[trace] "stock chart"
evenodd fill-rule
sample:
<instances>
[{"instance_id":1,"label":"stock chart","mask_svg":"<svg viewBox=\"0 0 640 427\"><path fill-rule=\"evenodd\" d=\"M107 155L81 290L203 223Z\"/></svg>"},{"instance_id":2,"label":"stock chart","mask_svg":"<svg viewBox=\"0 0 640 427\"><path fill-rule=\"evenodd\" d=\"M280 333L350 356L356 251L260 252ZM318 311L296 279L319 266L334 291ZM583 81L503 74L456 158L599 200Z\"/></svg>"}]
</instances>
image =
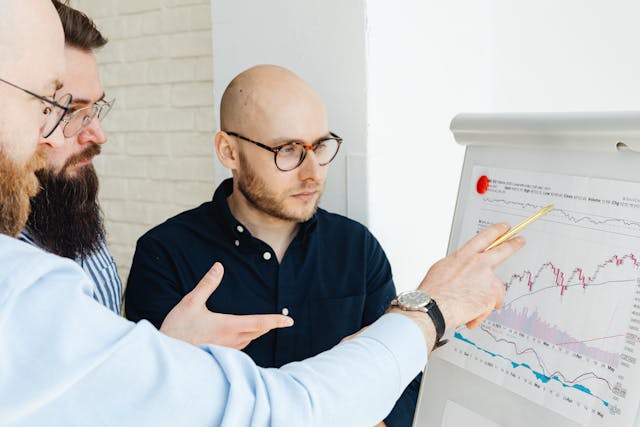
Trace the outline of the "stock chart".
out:
<instances>
[{"instance_id":1,"label":"stock chart","mask_svg":"<svg viewBox=\"0 0 640 427\"><path fill-rule=\"evenodd\" d=\"M537 173L475 166L469 183L467 207L463 214L457 247L490 224L504 221L515 224L546 205L555 204L555 209L522 233L528 241L525 247L496 270L503 282L505 294L503 306L494 312L477 328L470 330L463 327L454 331L450 345L441 348L441 356L453 363L583 425L594 426L632 425L640 396L640 373L637 362L638 343L640 338L640 186L635 183L557 174Z\"/></svg>"}]
</instances>

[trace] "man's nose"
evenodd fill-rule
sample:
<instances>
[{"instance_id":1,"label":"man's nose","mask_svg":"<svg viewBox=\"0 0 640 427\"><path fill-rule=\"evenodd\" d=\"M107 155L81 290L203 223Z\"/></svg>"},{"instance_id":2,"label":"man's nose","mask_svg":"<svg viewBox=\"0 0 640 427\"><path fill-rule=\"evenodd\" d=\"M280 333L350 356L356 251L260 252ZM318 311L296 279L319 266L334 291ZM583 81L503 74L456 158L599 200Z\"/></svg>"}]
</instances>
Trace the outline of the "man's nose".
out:
<instances>
[{"instance_id":1,"label":"man's nose","mask_svg":"<svg viewBox=\"0 0 640 427\"><path fill-rule=\"evenodd\" d=\"M81 143L89 143L104 144L107 140L107 135L99 119L96 117L85 127L87 128L83 128L78 136L78 141Z\"/></svg>"},{"instance_id":2,"label":"man's nose","mask_svg":"<svg viewBox=\"0 0 640 427\"><path fill-rule=\"evenodd\" d=\"M315 180L319 180L321 176L323 166L320 165L316 155L311 146L305 146L306 151L306 155L302 163L299 168L299 174L301 179L304 180L311 179Z\"/></svg>"}]
</instances>

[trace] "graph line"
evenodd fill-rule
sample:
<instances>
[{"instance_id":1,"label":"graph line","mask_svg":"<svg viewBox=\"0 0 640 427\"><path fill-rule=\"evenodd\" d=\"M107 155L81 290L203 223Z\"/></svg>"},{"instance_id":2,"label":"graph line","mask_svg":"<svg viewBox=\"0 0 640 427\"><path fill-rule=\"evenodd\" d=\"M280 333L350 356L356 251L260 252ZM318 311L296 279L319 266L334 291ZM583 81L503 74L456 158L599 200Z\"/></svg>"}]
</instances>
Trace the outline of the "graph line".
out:
<instances>
[{"instance_id":1,"label":"graph line","mask_svg":"<svg viewBox=\"0 0 640 427\"><path fill-rule=\"evenodd\" d=\"M568 277L565 272L550 261L545 263L537 270L535 274L530 270L524 270L521 274L514 273L505 285L507 292L515 282L525 282L531 293L532 289L544 271L550 271L554 280L554 285L560 289L560 295L563 295L568 287L567 283L571 283L575 280L579 284L585 289L596 280L601 271L608 266L620 266L630 262L634 268L638 269L638 259L635 254L631 253L623 256L615 255L601 263L597 265L594 271L591 275L586 275L583 267L574 267Z\"/></svg>"},{"instance_id":2,"label":"graph line","mask_svg":"<svg viewBox=\"0 0 640 427\"><path fill-rule=\"evenodd\" d=\"M561 345L572 344L583 343L596 341L603 340L625 336L627 335L625 334L619 334L617 335L613 335L604 337L600 337L584 340L566 342L556 343L556 345L563 346Z\"/></svg>"},{"instance_id":3,"label":"graph line","mask_svg":"<svg viewBox=\"0 0 640 427\"><path fill-rule=\"evenodd\" d=\"M640 222L623 218L616 218L590 214L586 214L581 212L555 208L552 212L560 214L567 220L573 223L578 224L582 222L587 222L595 226L602 225L606 225L610 223L621 223L627 227L634 227L640 230ZM530 203L510 201L503 199L499 199L483 198L484 201L489 204L500 204L506 206L517 206L522 209L537 210L544 206Z\"/></svg>"},{"instance_id":4,"label":"graph line","mask_svg":"<svg viewBox=\"0 0 640 427\"><path fill-rule=\"evenodd\" d=\"M528 353L532 353L536 359L541 370L544 375L550 378L557 377L565 384L575 384L593 378L604 382L613 393L613 388L607 379L599 376L593 371L582 373L573 379L569 379L559 371L548 372L551 370L545 366L545 364L543 360L533 347L528 347L522 350L519 350L516 342L504 338L500 338L490 332L487 327L481 324L481 329L493 339L496 343L503 342L512 345L514 349L515 355L520 356Z\"/></svg>"},{"instance_id":5,"label":"graph line","mask_svg":"<svg viewBox=\"0 0 640 427\"><path fill-rule=\"evenodd\" d=\"M513 368L522 367L532 372L536 379L544 383L555 381L559 383L564 387L571 388L588 395L600 401L605 407L609 407L610 403L592 392L590 389L580 384L572 384L565 383L557 376L549 376L539 372L535 371L532 367L525 363L516 362L506 356L496 353L490 351L481 347L472 341L466 338L459 332L454 332L454 338L466 343L492 357L502 359L510 363Z\"/></svg>"}]
</instances>

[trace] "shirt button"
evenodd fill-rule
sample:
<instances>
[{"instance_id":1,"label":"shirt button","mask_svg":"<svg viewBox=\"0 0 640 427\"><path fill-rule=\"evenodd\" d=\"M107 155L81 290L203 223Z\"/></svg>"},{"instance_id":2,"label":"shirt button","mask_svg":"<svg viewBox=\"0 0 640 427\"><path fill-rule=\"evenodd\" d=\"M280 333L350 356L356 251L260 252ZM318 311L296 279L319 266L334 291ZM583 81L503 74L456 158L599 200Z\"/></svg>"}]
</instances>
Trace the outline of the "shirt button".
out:
<instances>
[{"instance_id":1,"label":"shirt button","mask_svg":"<svg viewBox=\"0 0 640 427\"><path fill-rule=\"evenodd\" d=\"M236 228L236 229L239 233L243 233L244 229L241 225L238 225Z\"/></svg>"},{"instance_id":2,"label":"shirt button","mask_svg":"<svg viewBox=\"0 0 640 427\"><path fill-rule=\"evenodd\" d=\"M240 244L239 240L235 240L234 244L238 247Z\"/></svg>"},{"instance_id":3,"label":"shirt button","mask_svg":"<svg viewBox=\"0 0 640 427\"><path fill-rule=\"evenodd\" d=\"M271 253L267 251L268 252L264 252L263 255L264 260L270 260L272 256Z\"/></svg>"},{"instance_id":4,"label":"shirt button","mask_svg":"<svg viewBox=\"0 0 640 427\"><path fill-rule=\"evenodd\" d=\"M282 315L283 315L287 316L289 313L288 307L287 309L286 307L282 309Z\"/></svg>"}]
</instances>

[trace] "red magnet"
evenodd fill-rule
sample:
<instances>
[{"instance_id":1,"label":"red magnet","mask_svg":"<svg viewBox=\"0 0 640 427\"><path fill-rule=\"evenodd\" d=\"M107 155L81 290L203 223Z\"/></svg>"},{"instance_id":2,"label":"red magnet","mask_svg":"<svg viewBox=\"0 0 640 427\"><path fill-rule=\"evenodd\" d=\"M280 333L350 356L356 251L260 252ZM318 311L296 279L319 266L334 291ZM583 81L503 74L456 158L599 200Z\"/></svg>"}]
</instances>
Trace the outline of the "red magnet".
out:
<instances>
[{"instance_id":1,"label":"red magnet","mask_svg":"<svg viewBox=\"0 0 640 427\"><path fill-rule=\"evenodd\" d=\"M490 181L488 177L484 175L478 179L476 187L478 194L482 194L486 193L489 187Z\"/></svg>"}]
</instances>

